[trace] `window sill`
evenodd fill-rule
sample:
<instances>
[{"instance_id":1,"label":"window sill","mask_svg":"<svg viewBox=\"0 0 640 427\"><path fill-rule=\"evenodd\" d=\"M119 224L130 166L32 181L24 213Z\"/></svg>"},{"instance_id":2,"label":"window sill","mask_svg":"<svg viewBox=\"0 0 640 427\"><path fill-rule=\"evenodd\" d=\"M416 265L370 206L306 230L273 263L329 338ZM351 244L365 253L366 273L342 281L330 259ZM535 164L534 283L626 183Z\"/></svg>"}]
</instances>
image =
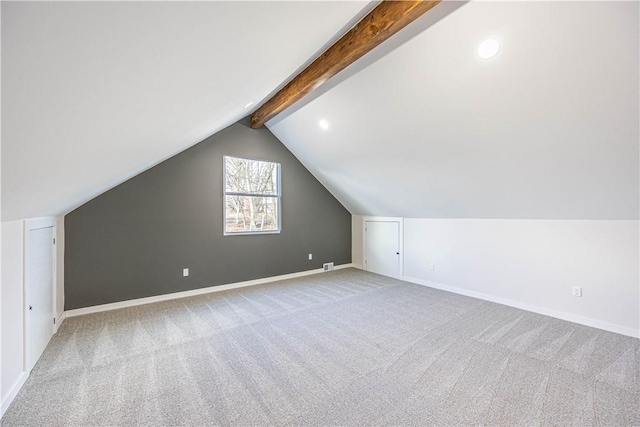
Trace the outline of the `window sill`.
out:
<instances>
[{"instance_id":1,"label":"window sill","mask_svg":"<svg viewBox=\"0 0 640 427\"><path fill-rule=\"evenodd\" d=\"M226 236L232 236L253 235L261 235L276 234L280 234L282 230L272 230L268 231L255 231L233 232L224 232L223 235Z\"/></svg>"}]
</instances>

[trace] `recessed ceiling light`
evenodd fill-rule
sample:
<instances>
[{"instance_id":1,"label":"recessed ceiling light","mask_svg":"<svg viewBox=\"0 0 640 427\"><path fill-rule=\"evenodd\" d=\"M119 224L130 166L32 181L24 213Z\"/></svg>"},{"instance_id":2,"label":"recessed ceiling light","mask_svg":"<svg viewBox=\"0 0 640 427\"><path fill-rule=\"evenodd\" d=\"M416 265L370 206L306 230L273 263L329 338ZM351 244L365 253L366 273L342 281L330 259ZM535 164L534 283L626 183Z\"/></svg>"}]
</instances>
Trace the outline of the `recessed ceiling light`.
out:
<instances>
[{"instance_id":1,"label":"recessed ceiling light","mask_svg":"<svg viewBox=\"0 0 640 427\"><path fill-rule=\"evenodd\" d=\"M487 39L480 44L478 48L478 54L481 58L486 59L490 59L496 56L500 49L500 44L497 40L493 39Z\"/></svg>"},{"instance_id":2,"label":"recessed ceiling light","mask_svg":"<svg viewBox=\"0 0 640 427\"><path fill-rule=\"evenodd\" d=\"M255 101L252 101L248 103L243 107L243 109L247 109L254 105L255 103Z\"/></svg>"},{"instance_id":3,"label":"recessed ceiling light","mask_svg":"<svg viewBox=\"0 0 640 427\"><path fill-rule=\"evenodd\" d=\"M323 119L319 121L319 125L322 129L326 129L325 130L329 128L329 123L324 119Z\"/></svg>"}]
</instances>

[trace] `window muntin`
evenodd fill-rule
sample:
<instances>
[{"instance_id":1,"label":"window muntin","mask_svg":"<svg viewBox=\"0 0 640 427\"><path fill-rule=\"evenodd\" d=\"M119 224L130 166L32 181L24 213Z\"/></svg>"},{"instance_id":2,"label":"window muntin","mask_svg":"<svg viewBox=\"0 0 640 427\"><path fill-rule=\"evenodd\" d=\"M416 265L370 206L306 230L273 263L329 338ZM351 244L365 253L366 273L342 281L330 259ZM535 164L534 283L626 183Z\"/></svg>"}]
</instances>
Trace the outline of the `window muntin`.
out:
<instances>
[{"instance_id":1,"label":"window muntin","mask_svg":"<svg viewBox=\"0 0 640 427\"><path fill-rule=\"evenodd\" d=\"M275 162L224 156L224 234L246 234L279 233L281 221L280 214L280 164Z\"/></svg>"}]
</instances>

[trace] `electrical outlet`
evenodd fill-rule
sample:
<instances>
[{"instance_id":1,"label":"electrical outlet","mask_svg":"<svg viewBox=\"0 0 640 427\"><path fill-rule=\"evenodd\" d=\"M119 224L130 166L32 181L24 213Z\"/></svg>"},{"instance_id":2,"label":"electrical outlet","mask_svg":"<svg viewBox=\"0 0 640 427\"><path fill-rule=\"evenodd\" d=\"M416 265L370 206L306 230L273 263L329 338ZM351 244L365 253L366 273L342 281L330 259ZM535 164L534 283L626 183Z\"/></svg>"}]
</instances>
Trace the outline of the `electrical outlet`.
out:
<instances>
[{"instance_id":1,"label":"electrical outlet","mask_svg":"<svg viewBox=\"0 0 640 427\"><path fill-rule=\"evenodd\" d=\"M323 266L324 271L330 271L334 269L334 263L332 262L328 263L324 263Z\"/></svg>"},{"instance_id":2,"label":"electrical outlet","mask_svg":"<svg viewBox=\"0 0 640 427\"><path fill-rule=\"evenodd\" d=\"M435 263L430 263L429 266L429 270L434 271L435 271Z\"/></svg>"},{"instance_id":3,"label":"electrical outlet","mask_svg":"<svg viewBox=\"0 0 640 427\"><path fill-rule=\"evenodd\" d=\"M189 270L188 268L184 268L183 271L183 277L185 277L189 276Z\"/></svg>"},{"instance_id":4,"label":"electrical outlet","mask_svg":"<svg viewBox=\"0 0 640 427\"><path fill-rule=\"evenodd\" d=\"M572 295L575 297L582 297L582 288L577 286L574 286L572 289Z\"/></svg>"},{"instance_id":5,"label":"electrical outlet","mask_svg":"<svg viewBox=\"0 0 640 427\"><path fill-rule=\"evenodd\" d=\"M312 254L310 254L312 253L308 254L308 260L312 260Z\"/></svg>"}]
</instances>

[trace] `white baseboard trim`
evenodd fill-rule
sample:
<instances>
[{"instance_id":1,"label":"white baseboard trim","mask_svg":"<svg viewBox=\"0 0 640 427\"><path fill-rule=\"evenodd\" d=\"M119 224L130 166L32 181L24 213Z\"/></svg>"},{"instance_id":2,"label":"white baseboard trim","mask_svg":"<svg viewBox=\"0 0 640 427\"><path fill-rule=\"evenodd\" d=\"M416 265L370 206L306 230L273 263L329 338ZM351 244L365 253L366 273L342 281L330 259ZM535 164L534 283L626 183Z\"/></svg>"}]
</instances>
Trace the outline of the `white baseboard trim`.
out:
<instances>
[{"instance_id":1,"label":"white baseboard trim","mask_svg":"<svg viewBox=\"0 0 640 427\"><path fill-rule=\"evenodd\" d=\"M57 315L54 330L54 334L57 333L57 332L63 323L66 317L66 311L63 311Z\"/></svg>"},{"instance_id":2,"label":"white baseboard trim","mask_svg":"<svg viewBox=\"0 0 640 427\"><path fill-rule=\"evenodd\" d=\"M4 416L5 413L11 404L26 381L30 375L26 372L22 372L22 373L16 382L15 382L6 398L2 401L0 409L0 417Z\"/></svg>"},{"instance_id":3,"label":"white baseboard trim","mask_svg":"<svg viewBox=\"0 0 640 427\"><path fill-rule=\"evenodd\" d=\"M65 317L74 317L89 314L113 310L164 301L194 296L244 287L253 286L278 281L313 275L326 272L321 268L310 270L288 274L240 282L197 289L155 296L136 299L100 305L70 310L65 311ZM338 270L353 267L352 263L334 266L334 270Z\"/></svg>"},{"instance_id":4,"label":"white baseboard trim","mask_svg":"<svg viewBox=\"0 0 640 427\"><path fill-rule=\"evenodd\" d=\"M363 265L361 264L352 264L351 266L354 268L358 269L363 270Z\"/></svg>"},{"instance_id":5,"label":"white baseboard trim","mask_svg":"<svg viewBox=\"0 0 640 427\"><path fill-rule=\"evenodd\" d=\"M568 321L603 330L637 338L640 338L640 330L638 330L606 322L552 309L532 305L505 298L498 297L482 293L433 282L431 282L403 275L402 280L416 284L467 296L508 306Z\"/></svg>"}]
</instances>

